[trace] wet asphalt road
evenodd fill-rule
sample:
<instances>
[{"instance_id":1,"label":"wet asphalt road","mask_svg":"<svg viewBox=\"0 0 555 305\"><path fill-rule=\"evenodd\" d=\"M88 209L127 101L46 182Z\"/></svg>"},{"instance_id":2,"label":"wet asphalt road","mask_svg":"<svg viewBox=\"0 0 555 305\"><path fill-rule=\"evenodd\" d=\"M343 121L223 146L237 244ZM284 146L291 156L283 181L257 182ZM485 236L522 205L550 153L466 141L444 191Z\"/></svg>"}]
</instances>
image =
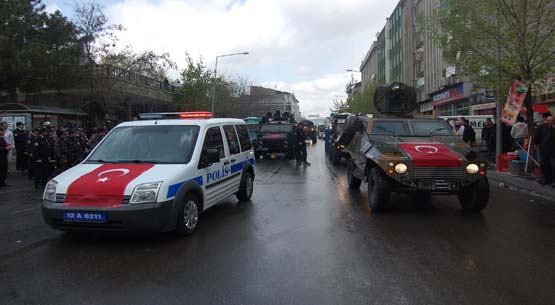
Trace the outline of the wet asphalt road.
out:
<instances>
[{"instance_id":1,"label":"wet asphalt road","mask_svg":"<svg viewBox=\"0 0 555 305\"><path fill-rule=\"evenodd\" d=\"M255 191L252 202L239 204L232 198L204 214L198 232L187 238L178 238L168 234L141 236L118 236L108 235L76 236L53 231L42 222L39 207L40 193L22 185L0 190L0 304L293 304L555 304L555 204L497 187L492 188L490 204L481 215L461 214L456 197L434 197L432 209L422 210L407 197L395 196L392 210L385 214L372 214L367 205L366 184L358 191L349 191L346 185L345 166L334 167L323 158L323 142L309 148L309 158L313 165L307 168L296 168L293 163L279 160L261 160L257 163Z\"/></svg>"}]
</instances>

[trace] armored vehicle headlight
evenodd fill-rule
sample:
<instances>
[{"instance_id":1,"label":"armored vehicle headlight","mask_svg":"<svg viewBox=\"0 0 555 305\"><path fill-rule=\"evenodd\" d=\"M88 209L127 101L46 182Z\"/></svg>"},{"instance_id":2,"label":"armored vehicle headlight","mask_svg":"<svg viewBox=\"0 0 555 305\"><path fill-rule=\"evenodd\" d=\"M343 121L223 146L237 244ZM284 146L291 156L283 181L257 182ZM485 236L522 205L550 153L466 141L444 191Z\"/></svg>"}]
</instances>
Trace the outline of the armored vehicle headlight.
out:
<instances>
[{"instance_id":1,"label":"armored vehicle headlight","mask_svg":"<svg viewBox=\"0 0 555 305\"><path fill-rule=\"evenodd\" d=\"M396 173L399 174L403 174L407 172L408 168L406 164L402 163L397 163L394 168Z\"/></svg>"},{"instance_id":2,"label":"armored vehicle headlight","mask_svg":"<svg viewBox=\"0 0 555 305\"><path fill-rule=\"evenodd\" d=\"M479 166L477 164L471 163L467 165L466 168L467 173L472 175L478 173L479 171Z\"/></svg>"}]
</instances>

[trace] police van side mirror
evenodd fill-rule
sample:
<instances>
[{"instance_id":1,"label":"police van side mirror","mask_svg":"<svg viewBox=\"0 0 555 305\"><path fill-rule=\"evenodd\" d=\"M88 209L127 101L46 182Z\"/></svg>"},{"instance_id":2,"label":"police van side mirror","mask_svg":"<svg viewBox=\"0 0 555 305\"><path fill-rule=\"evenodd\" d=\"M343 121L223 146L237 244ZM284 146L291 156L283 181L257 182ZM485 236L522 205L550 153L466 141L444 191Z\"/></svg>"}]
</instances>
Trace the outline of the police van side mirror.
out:
<instances>
[{"instance_id":1,"label":"police van side mirror","mask_svg":"<svg viewBox=\"0 0 555 305\"><path fill-rule=\"evenodd\" d=\"M217 149L207 149L206 153L206 157L205 161L209 164L214 163L216 163L220 161L220 151Z\"/></svg>"}]
</instances>

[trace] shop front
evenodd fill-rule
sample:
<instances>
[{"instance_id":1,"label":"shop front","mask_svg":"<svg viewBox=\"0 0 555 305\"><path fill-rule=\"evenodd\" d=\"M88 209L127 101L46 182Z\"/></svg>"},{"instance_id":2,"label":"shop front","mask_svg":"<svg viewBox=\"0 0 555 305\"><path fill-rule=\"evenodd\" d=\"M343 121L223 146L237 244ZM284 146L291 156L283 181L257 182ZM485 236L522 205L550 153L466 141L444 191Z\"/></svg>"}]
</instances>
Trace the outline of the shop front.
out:
<instances>
[{"instance_id":1,"label":"shop front","mask_svg":"<svg viewBox=\"0 0 555 305\"><path fill-rule=\"evenodd\" d=\"M436 92L431 94L432 104L434 110L434 114L438 116L467 116L472 114L470 95L472 87L472 83L460 83L453 86Z\"/></svg>"}]
</instances>

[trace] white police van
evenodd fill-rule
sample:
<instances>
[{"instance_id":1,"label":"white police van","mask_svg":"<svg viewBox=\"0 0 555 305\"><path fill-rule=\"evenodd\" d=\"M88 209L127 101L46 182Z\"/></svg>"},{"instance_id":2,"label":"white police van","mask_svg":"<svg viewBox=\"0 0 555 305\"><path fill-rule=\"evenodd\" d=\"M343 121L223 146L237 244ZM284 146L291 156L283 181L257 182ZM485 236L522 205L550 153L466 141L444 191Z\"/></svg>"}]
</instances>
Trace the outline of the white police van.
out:
<instances>
[{"instance_id":1,"label":"white police van","mask_svg":"<svg viewBox=\"0 0 555 305\"><path fill-rule=\"evenodd\" d=\"M199 217L203 211L234 194L241 201L249 201L253 193L254 169L254 154L246 123L239 119L212 119L210 112L187 112L183 113L166 113L144 114L140 116L142 120L119 124L99 143L83 162L53 178L46 186L43 197L42 210L46 223L55 228L67 231L165 231L176 230L179 234L186 235L193 233L197 227Z\"/></svg>"}]
</instances>

